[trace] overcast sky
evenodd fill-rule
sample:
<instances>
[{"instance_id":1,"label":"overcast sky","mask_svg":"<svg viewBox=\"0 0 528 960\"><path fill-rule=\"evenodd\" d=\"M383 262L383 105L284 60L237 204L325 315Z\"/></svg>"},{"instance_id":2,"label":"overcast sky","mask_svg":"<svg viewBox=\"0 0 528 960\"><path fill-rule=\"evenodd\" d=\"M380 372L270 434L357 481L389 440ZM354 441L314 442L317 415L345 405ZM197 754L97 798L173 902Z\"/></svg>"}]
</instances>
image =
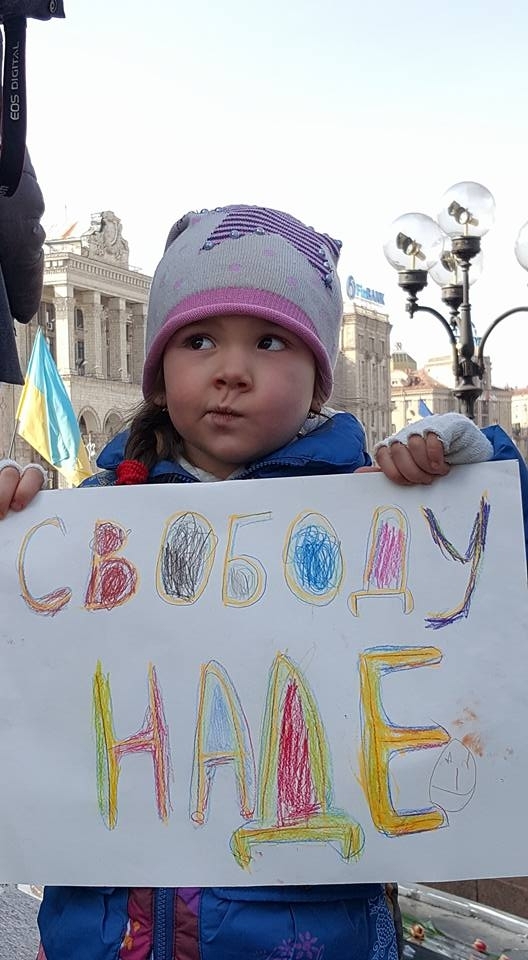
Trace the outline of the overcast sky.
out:
<instances>
[{"instance_id":1,"label":"overcast sky","mask_svg":"<svg viewBox=\"0 0 528 960\"><path fill-rule=\"evenodd\" d=\"M525 64L528 18L526 3L483 0L445 0L441 3L385 0L267 0L261 5L240 0L194 0L186 5L175 0L66 0L66 21L30 22L28 30L29 146L47 201L46 225L89 219L90 213L110 208L121 218L132 264L151 274L159 258L170 225L189 209L244 202L280 207L344 241L339 272L385 293L394 336L419 361L448 350L447 337L438 322L421 314L409 321L393 270L386 263L381 249L391 220L415 209L437 216L441 194L457 180L477 180L493 191L498 219L484 243L484 272L472 293L475 325L480 333L497 313L528 301L528 275L518 265L512 250L519 227L528 220L528 72ZM496 385L528 384L528 320L522 314L505 322L488 340ZM433 283L428 302L439 305L439 289Z\"/></svg>"}]
</instances>

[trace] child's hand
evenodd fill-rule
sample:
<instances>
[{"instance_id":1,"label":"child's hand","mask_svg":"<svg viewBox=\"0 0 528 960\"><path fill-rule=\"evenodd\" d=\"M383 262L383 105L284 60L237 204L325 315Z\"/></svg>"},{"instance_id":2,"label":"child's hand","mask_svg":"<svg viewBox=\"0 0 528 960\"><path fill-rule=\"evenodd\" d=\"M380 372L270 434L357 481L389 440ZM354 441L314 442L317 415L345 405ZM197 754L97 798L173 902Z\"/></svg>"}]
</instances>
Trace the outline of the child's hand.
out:
<instances>
[{"instance_id":1,"label":"child's hand","mask_svg":"<svg viewBox=\"0 0 528 960\"><path fill-rule=\"evenodd\" d=\"M38 464L28 464L25 468L21 468L14 460L0 460L0 520L4 519L10 509L17 511L21 510L31 501L42 488L47 478L46 471Z\"/></svg>"},{"instance_id":2,"label":"child's hand","mask_svg":"<svg viewBox=\"0 0 528 960\"><path fill-rule=\"evenodd\" d=\"M487 438L471 420L461 414L450 413L443 415L434 415L408 425L397 433L378 444L375 448L376 463L389 479L400 484L429 484L437 476L448 474L450 465L481 462L491 459L493 455L493 447Z\"/></svg>"},{"instance_id":3,"label":"child's hand","mask_svg":"<svg viewBox=\"0 0 528 960\"><path fill-rule=\"evenodd\" d=\"M377 449L376 460L380 470L392 481L401 485L430 484L435 477L447 475L450 468L446 460L442 443L434 433L428 433L424 436L411 435L406 443L395 441L386 446L381 446Z\"/></svg>"}]
</instances>

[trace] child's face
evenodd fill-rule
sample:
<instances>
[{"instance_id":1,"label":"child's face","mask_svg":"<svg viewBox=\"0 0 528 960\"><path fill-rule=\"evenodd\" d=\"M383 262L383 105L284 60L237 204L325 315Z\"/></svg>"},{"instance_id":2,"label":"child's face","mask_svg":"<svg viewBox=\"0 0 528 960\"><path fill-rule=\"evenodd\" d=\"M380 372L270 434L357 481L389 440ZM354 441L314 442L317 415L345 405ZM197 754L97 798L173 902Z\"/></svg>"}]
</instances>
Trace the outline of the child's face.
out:
<instances>
[{"instance_id":1,"label":"child's face","mask_svg":"<svg viewBox=\"0 0 528 960\"><path fill-rule=\"evenodd\" d=\"M248 316L224 316L196 322L177 331L167 345L163 359L166 404L174 427L182 439L184 456L195 465L223 479L244 465L272 452L291 440L305 421L313 400L316 374L313 354L300 338L274 323Z\"/></svg>"}]
</instances>

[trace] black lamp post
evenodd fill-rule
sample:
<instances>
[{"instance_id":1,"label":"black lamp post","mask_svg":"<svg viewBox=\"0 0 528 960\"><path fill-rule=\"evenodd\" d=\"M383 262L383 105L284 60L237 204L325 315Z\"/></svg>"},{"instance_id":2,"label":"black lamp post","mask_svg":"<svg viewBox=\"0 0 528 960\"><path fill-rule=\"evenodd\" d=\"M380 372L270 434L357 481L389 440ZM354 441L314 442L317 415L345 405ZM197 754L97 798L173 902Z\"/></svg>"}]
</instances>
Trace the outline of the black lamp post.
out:
<instances>
[{"instance_id":1,"label":"black lamp post","mask_svg":"<svg viewBox=\"0 0 528 960\"><path fill-rule=\"evenodd\" d=\"M495 204L492 194L482 185L471 182L463 182L455 185L446 192L437 222L425 215L413 213L402 216L393 223L389 239L383 247L389 263L398 270L398 283L407 295L406 309L411 316L420 311L433 315L444 327L450 339L455 380L454 395L459 399L462 411L474 420L475 402L482 393L482 380L484 372L484 350L489 334L505 318L519 312L528 312L528 306L515 307L503 313L493 321L480 339L475 342L468 289L480 273L482 261L481 239L488 231L494 220ZM442 288L442 301L450 311L448 319L434 308L418 304L418 295L426 286L430 275ZM524 269L528 269L528 222L520 230L515 246L516 258Z\"/></svg>"}]
</instances>

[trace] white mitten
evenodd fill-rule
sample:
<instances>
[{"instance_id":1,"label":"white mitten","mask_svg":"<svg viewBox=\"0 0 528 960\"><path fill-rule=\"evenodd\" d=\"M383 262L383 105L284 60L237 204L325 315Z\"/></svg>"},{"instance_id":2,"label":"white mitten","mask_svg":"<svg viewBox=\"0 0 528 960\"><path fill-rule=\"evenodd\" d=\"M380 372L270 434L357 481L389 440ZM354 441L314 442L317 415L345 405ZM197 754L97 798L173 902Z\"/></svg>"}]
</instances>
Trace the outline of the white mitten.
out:
<instances>
[{"instance_id":1,"label":"white mitten","mask_svg":"<svg viewBox=\"0 0 528 960\"><path fill-rule=\"evenodd\" d=\"M474 422L462 414L454 413L448 413L425 417L421 420L409 424L397 433L376 444L373 455L383 446L390 446L396 442L407 445L409 438L414 435L423 436L429 433L434 433L440 440L443 446L445 458L448 463L453 465L474 463L487 461L493 458L493 446Z\"/></svg>"}]
</instances>

